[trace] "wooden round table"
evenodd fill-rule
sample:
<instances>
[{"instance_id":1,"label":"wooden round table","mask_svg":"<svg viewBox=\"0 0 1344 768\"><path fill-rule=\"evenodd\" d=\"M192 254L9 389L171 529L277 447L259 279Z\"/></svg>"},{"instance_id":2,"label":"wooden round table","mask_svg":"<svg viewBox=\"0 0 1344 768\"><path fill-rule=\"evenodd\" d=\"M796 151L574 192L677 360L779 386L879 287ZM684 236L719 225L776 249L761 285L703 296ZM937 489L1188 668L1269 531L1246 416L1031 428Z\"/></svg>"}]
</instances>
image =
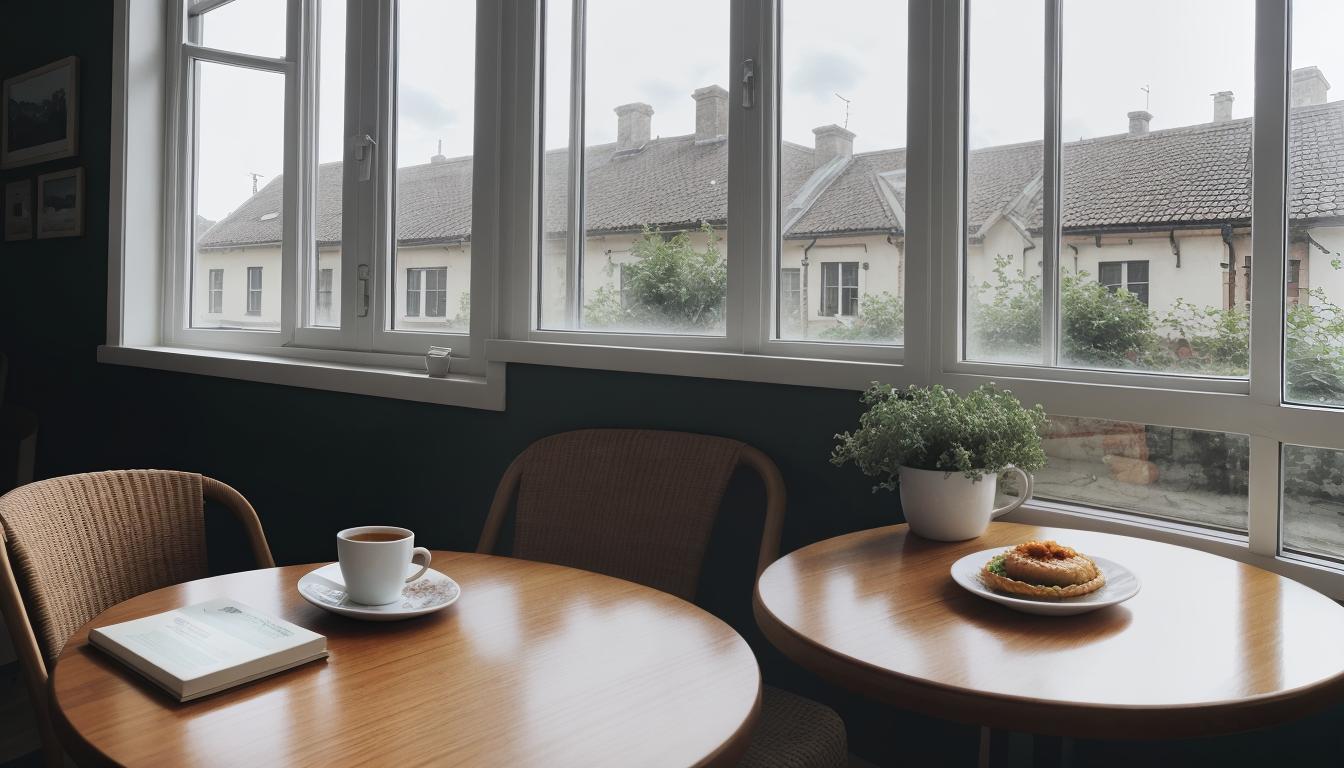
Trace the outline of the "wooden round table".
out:
<instances>
[{"instance_id":1,"label":"wooden round table","mask_svg":"<svg viewBox=\"0 0 1344 768\"><path fill-rule=\"evenodd\" d=\"M910 535L905 524L864 531L812 544L775 562L760 576L755 599L755 615L766 637L797 663L858 693L932 716L1017 732L1107 739L1187 737L1245 730L1299 717L1344 697L1344 607L1290 579L1224 558L1178 546L1108 534L995 522L981 539L942 544ZM949 577L951 564L966 554L1044 537L1122 563L1142 580L1141 593L1121 605L1070 618L1021 614L966 592Z\"/></svg>"},{"instance_id":2,"label":"wooden round table","mask_svg":"<svg viewBox=\"0 0 1344 768\"><path fill-rule=\"evenodd\" d=\"M722 621L676 597L626 581L579 570L497 556L434 551L433 567L457 580L463 591L458 603L434 615L393 623L368 623L332 615L304 601L296 591L297 579L317 566L293 566L220 576L158 590L121 603L89 622L67 644L51 672L52 711L63 741L80 762L137 765L318 765L679 766L731 764L742 754L759 709L760 679L756 659L745 641ZM231 597L327 636L329 658L194 702L180 704L86 643L88 629L223 596Z\"/></svg>"}]
</instances>

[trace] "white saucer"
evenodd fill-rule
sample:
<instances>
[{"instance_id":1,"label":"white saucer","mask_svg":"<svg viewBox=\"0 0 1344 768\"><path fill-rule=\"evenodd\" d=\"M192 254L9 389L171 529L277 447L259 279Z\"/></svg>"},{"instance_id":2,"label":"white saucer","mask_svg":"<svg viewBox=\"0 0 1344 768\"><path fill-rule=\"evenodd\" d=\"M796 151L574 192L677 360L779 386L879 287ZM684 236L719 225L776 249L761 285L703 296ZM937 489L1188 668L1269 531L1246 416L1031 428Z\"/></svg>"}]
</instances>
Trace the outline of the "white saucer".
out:
<instances>
[{"instance_id":1,"label":"white saucer","mask_svg":"<svg viewBox=\"0 0 1344 768\"><path fill-rule=\"evenodd\" d=\"M394 621L407 619L435 612L451 605L460 597L461 589L455 581L434 569L429 569L421 579L407 585L403 590L401 600L390 604L373 606L356 603L347 597L339 563L331 563L306 574L299 581L297 587L300 594L306 601L331 612L352 618L371 621ZM407 578L420 569L418 565L408 563Z\"/></svg>"},{"instance_id":2,"label":"white saucer","mask_svg":"<svg viewBox=\"0 0 1344 768\"><path fill-rule=\"evenodd\" d=\"M1105 558L1089 555L1105 576L1106 582L1102 588L1086 595L1056 600L1038 599L1007 595L991 590L980 579L981 568L994 556L1003 552L1008 548L997 548L981 551L961 558L952 565L951 575L960 586L981 597L1022 612L1041 615L1071 615L1085 613L1121 603L1131 598L1139 592L1141 584L1137 576L1120 564Z\"/></svg>"}]
</instances>

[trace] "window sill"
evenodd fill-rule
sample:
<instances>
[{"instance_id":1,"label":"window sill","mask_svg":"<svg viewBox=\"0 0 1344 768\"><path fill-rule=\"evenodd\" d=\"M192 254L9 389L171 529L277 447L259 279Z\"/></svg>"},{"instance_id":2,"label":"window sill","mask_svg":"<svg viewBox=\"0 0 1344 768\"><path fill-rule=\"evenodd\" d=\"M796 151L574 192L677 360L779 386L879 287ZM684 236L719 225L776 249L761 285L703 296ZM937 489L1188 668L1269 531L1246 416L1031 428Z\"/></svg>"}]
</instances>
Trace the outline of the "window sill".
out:
<instances>
[{"instance_id":1,"label":"window sill","mask_svg":"<svg viewBox=\"0 0 1344 768\"><path fill-rule=\"evenodd\" d=\"M611 346L562 342L505 340L487 341L487 359L493 362L518 363L742 381L853 390L865 390L872 382L899 383L906 368L900 364L693 350Z\"/></svg>"},{"instance_id":2,"label":"window sill","mask_svg":"<svg viewBox=\"0 0 1344 768\"><path fill-rule=\"evenodd\" d=\"M452 375L443 379L432 378L420 370L389 364L348 363L245 352L154 346L104 346L98 347L99 363L130 366L291 386L496 411L504 410L504 365L489 366L487 377ZM401 356L388 356L400 364L406 359Z\"/></svg>"},{"instance_id":3,"label":"window sill","mask_svg":"<svg viewBox=\"0 0 1344 768\"><path fill-rule=\"evenodd\" d=\"M1007 515L1003 519L1019 523L1103 532L1162 542L1207 552L1260 568L1300 582L1338 601L1344 600L1344 569L1322 561L1276 555L1257 554L1249 549L1247 537L1167 520L1161 520L1047 502L1032 502Z\"/></svg>"}]
</instances>

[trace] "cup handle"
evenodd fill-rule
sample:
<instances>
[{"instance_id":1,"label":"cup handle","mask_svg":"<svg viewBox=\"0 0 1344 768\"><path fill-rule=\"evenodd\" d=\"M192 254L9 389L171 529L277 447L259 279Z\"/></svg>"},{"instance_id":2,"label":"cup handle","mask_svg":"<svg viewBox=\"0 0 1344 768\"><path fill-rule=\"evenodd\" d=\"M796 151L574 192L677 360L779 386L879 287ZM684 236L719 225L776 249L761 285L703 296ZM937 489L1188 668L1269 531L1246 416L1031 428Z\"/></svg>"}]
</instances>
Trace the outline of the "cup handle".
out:
<instances>
[{"instance_id":1,"label":"cup handle","mask_svg":"<svg viewBox=\"0 0 1344 768\"><path fill-rule=\"evenodd\" d=\"M405 583L411 583L421 578L428 571L432 556L429 550L423 547L414 547L412 555L411 562L415 563L418 558L423 558L423 562L420 563L421 569L412 576L406 579Z\"/></svg>"},{"instance_id":2,"label":"cup handle","mask_svg":"<svg viewBox=\"0 0 1344 768\"><path fill-rule=\"evenodd\" d=\"M1033 491L1033 480L1030 474L1015 466L1009 465L999 473L1016 472L1023 479L1023 488L1018 497L1007 505L994 510L991 514L991 519L997 518L1018 508L1031 498Z\"/></svg>"}]
</instances>

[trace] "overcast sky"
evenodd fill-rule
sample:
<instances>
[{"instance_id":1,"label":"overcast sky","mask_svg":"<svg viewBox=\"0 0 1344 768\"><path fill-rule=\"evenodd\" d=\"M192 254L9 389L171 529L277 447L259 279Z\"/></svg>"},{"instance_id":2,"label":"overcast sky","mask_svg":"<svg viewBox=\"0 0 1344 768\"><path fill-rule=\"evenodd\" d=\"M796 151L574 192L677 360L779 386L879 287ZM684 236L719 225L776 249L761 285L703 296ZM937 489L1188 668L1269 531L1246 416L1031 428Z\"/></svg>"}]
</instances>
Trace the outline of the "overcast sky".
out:
<instances>
[{"instance_id":1,"label":"overcast sky","mask_svg":"<svg viewBox=\"0 0 1344 768\"><path fill-rule=\"evenodd\" d=\"M1213 92L1230 89L1235 95L1234 117L1250 116L1253 106L1254 0L1063 0L1063 134L1066 141L1125 132L1127 111L1149 108L1153 130L1210 121ZM858 152L904 146L906 122L906 4L898 0L783 0L783 136L787 140L811 146L813 127L846 121L846 105L836 94L850 100L848 122ZM682 135L694 132L693 90L712 83L727 87L735 72L728 59L728 0L679 0L674 3L588 0L586 130L588 144L613 141L616 127L615 106L640 100L654 106L653 135ZM471 154L473 137L474 7L472 0L401 0L398 166L427 163L441 139L447 157ZM254 171L264 184L282 171L283 82L278 75L206 64L201 86L200 213L216 221L249 197ZM971 0L970 135L972 147L1038 139L1042 136L1043 0ZM205 16L206 45L267 55L283 56L283 0L237 0ZM319 148L321 161L340 160L343 142L344 0L321 0L322 19ZM1293 66L1317 65L1339 84L1331 97L1344 93L1344 1L1295 0ZM570 8L567 2L551 0L547 24L546 147L563 147L568 141Z\"/></svg>"}]
</instances>

